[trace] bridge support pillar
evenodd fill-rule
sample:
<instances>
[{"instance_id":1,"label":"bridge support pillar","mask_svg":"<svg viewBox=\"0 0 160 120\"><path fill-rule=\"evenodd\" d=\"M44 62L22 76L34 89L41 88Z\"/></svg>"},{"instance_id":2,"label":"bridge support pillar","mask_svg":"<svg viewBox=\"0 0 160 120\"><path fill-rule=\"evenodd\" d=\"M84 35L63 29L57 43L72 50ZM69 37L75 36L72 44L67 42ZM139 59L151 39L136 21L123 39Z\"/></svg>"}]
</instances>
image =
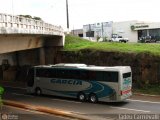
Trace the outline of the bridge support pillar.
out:
<instances>
[{"instance_id":1,"label":"bridge support pillar","mask_svg":"<svg viewBox=\"0 0 160 120\"><path fill-rule=\"evenodd\" d=\"M40 63L41 65L45 65L46 61L45 60L45 48L40 48L40 53L39 51L40 56L39 54L40 59Z\"/></svg>"}]
</instances>

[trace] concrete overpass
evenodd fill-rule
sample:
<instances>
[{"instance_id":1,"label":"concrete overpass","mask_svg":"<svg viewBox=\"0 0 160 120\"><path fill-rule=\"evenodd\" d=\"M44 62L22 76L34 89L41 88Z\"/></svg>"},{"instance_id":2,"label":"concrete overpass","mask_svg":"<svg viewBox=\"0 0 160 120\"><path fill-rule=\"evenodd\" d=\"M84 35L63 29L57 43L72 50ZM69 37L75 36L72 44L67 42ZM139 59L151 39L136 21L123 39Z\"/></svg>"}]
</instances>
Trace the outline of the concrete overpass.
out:
<instances>
[{"instance_id":1,"label":"concrete overpass","mask_svg":"<svg viewBox=\"0 0 160 120\"><path fill-rule=\"evenodd\" d=\"M34 20L34 19L17 16L15 16L7 14L1 14L0 12L0 72L0 76L8 76L8 74L12 74L14 70L9 70L12 68L11 67L5 70L4 69L4 64L10 64L7 66L20 66L27 65L48 64L52 64L55 62L54 59L56 56L55 54L57 49L63 47L64 45L64 32L61 26L56 26L45 22L41 20Z\"/></svg>"},{"instance_id":2,"label":"concrete overpass","mask_svg":"<svg viewBox=\"0 0 160 120\"><path fill-rule=\"evenodd\" d=\"M7 14L0 14L0 53L4 53L16 51L29 49L38 48L50 45L53 46L63 46L64 44L64 33L62 27L49 24L50 23L45 23L44 21L36 20L22 17L9 15Z\"/></svg>"}]
</instances>

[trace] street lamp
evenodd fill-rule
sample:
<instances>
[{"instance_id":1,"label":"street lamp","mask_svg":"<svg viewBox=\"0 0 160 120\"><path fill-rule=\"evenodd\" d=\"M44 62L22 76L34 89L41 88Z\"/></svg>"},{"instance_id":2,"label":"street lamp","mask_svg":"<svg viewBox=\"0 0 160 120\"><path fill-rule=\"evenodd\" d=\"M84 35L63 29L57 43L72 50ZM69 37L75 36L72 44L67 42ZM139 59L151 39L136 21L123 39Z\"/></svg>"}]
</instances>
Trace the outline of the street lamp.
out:
<instances>
[{"instance_id":1,"label":"street lamp","mask_svg":"<svg viewBox=\"0 0 160 120\"><path fill-rule=\"evenodd\" d=\"M67 34L69 34L69 19L68 6L68 0L66 0L66 9L67 21Z\"/></svg>"}]
</instances>

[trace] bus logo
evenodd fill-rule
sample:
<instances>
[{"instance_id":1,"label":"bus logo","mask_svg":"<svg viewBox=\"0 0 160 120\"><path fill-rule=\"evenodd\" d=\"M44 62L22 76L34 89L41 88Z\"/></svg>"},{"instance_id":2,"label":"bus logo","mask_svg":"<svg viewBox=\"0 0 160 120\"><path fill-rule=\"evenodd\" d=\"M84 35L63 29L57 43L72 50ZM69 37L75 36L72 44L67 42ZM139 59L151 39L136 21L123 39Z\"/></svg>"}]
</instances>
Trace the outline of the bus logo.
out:
<instances>
[{"instance_id":1,"label":"bus logo","mask_svg":"<svg viewBox=\"0 0 160 120\"><path fill-rule=\"evenodd\" d=\"M82 85L82 81L78 80L65 80L57 79L53 79L52 78L51 83L58 84L65 84L78 85Z\"/></svg>"}]
</instances>

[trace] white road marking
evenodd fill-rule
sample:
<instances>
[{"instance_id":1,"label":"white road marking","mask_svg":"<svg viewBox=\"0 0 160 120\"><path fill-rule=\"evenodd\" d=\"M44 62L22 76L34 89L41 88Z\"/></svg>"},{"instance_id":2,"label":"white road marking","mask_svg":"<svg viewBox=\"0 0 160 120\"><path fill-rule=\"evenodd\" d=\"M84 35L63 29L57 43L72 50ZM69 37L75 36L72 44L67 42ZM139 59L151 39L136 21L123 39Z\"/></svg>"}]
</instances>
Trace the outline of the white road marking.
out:
<instances>
[{"instance_id":1,"label":"white road marking","mask_svg":"<svg viewBox=\"0 0 160 120\"><path fill-rule=\"evenodd\" d=\"M53 100L65 102L75 103L79 103L78 104L83 103L81 102L71 101L67 100L55 99L50 99Z\"/></svg>"},{"instance_id":2,"label":"white road marking","mask_svg":"<svg viewBox=\"0 0 160 120\"><path fill-rule=\"evenodd\" d=\"M27 88L16 87L8 86L4 86L4 87L17 89L21 89L26 90Z\"/></svg>"},{"instance_id":3,"label":"white road marking","mask_svg":"<svg viewBox=\"0 0 160 120\"><path fill-rule=\"evenodd\" d=\"M22 94L16 93L12 93L12 94L22 96L33 97L35 96L29 95Z\"/></svg>"},{"instance_id":4,"label":"white road marking","mask_svg":"<svg viewBox=\"0 0 160 120\"><path fill-rule=\"evenodd\" d=\"M152 111L141 110L137 109L133 109L120 107L112 107L111 105L111 108L115 108L120 109L128 110L140 112L150 112Z\"/></svg>"},{"instance_id":5,"label":"white road marking","mask_svg":"<svg viewBox=\"0 0 160 120\"><path fill-rule=\"evenodd\" d=\"M148 103L160 104L160 102L156 102L148 101L139 100L127 99L129 101L141 102Z\"/></svg>"}]
</instances>

